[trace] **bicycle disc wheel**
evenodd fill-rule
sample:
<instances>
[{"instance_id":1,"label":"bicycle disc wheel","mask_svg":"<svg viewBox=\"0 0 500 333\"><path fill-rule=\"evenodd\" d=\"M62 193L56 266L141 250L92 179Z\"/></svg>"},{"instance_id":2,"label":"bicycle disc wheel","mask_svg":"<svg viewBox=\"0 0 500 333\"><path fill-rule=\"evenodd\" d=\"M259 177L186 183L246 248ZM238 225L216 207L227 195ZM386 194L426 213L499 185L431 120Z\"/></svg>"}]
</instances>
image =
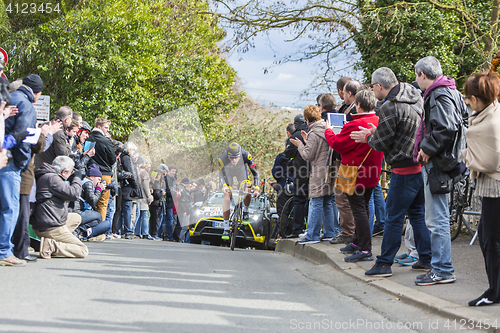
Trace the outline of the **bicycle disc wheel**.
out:
<instances>
[{"instance_id":1,"label":"bicycle disc wheel","mask_svg":"<svg viewBox=\"0 0 500 333\"><path fill-rule=\"evenodd\" d=\"M233 227L231 231L230 243L230 247L233 252L235 247L236 241L237 229L237 225L235 224L233 224Z\"/></svg>"},{"instance_id":2,"label":"bicycle disc wheel","mask_svg":"<svg viewBox=\"0 0 500 333\"><path fill-rule=\"evenodd\" d=\"M289 198L283 207L282 212L280 218L280 234L282 238L286 238L286 236L291 234L293 230L293 218L294 220L293 211L294 206L293 201L293 197Z\"/></svg>"}]
</instances>

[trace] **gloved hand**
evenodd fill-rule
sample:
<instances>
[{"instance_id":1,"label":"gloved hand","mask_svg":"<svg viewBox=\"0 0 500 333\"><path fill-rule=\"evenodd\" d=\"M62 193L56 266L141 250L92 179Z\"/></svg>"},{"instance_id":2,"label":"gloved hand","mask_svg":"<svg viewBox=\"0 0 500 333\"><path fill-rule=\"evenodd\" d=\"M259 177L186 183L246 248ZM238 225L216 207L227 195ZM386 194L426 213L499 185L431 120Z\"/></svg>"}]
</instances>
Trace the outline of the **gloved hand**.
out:
<instances>
[{"instance_id":1,"label":"gloved hand","mask_svg":"<svg viewBox=\"0 0 500 333\"><path fill-rule=\"evenodd\" d=\"M106 183L106 188L104 189L109 190L110 190L114 188L114 186L110 183Z\"/></svg>"},{"instance_id":2,"label":"gloved hand","mask_svg":"<svg viewBox=\"0 0 500 333\"><path fill-rule=\"evenodd\" d=\"M25 130L25 131L18 132L14 134L10 134L15 138L17 144L23 143L22 142L25 138L29 136L33 136L35 134L33 133L29 134L29 132Z\"/></svg>"},{"instance_id":3,"label":"gloved hand","mask_svg":"<svg viewBox=\"0 0 500 333\"><path fill-rule=\"evenodd\" d=\"M83 174L83 173L80 169L76 169L78 170L75 170L74 175L74 177L76 177L80 179L81 181Z\"/></svg>"}]
</instances>

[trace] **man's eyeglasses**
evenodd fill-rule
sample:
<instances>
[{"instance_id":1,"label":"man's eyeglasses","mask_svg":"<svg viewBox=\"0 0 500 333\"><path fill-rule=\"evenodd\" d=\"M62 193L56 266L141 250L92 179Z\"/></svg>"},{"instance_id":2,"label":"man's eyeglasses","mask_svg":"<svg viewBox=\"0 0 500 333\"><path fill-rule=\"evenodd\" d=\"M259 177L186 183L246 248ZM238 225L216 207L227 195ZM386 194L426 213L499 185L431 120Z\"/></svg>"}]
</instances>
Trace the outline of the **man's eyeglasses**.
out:
<instances>
[{"instance_id":1,"label":"man's eyeglasses","mask_svg":"<svg viewBox=\"0 0 500 333\"><path fill-rule=\"evenodd\" d=\"M376 85L380 83L376 82L374 83L372 83L368 85L370 89L371 88L372 88Z\"/></svg>"}]
</instances>

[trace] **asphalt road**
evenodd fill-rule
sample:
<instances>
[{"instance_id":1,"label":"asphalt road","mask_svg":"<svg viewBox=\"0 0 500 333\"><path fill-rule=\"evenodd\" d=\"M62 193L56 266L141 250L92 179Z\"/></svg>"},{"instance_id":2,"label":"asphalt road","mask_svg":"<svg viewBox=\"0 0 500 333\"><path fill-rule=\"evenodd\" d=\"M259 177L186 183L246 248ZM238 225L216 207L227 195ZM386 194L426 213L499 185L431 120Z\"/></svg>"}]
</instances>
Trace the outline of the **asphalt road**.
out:
<instances>
[{"instance_id":1,"label":"asphalt road","mask_svg":"<svg viewBox=\"0 0 500 333\"><path fill-rule=\"evenodd\" d=\"M88 243L90 254L86 259L41 259L24 267L0 267L0 332L268 332L312 331L357 332L445 332L462 331L457 324L400 301L393 296L355 280L327 265L318 266L286 255L273 252L237 249L233 252L227 248L142 240L116 240L102 243Z\"/></svg>"}]
</instances>

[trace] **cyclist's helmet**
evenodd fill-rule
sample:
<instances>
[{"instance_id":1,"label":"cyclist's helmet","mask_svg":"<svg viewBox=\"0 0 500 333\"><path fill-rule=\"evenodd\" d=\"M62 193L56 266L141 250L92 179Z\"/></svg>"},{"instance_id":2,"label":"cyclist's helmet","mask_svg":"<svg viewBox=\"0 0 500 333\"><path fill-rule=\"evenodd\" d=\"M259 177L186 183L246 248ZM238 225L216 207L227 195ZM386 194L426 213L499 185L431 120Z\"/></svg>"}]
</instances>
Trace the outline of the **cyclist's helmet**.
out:
<instances>
[{"instance_id":1,"label":"cyclist's helmet","mask_svg":"<svg viewBox=\"0 0 500 333\"><path fill-rule=\"evenodd\" d=\"M234 142L231 142L227 147L226 151L229 157L234 158L240 157L241 155L241 147L238 143Z\"/></svg>"}]
</instances>

